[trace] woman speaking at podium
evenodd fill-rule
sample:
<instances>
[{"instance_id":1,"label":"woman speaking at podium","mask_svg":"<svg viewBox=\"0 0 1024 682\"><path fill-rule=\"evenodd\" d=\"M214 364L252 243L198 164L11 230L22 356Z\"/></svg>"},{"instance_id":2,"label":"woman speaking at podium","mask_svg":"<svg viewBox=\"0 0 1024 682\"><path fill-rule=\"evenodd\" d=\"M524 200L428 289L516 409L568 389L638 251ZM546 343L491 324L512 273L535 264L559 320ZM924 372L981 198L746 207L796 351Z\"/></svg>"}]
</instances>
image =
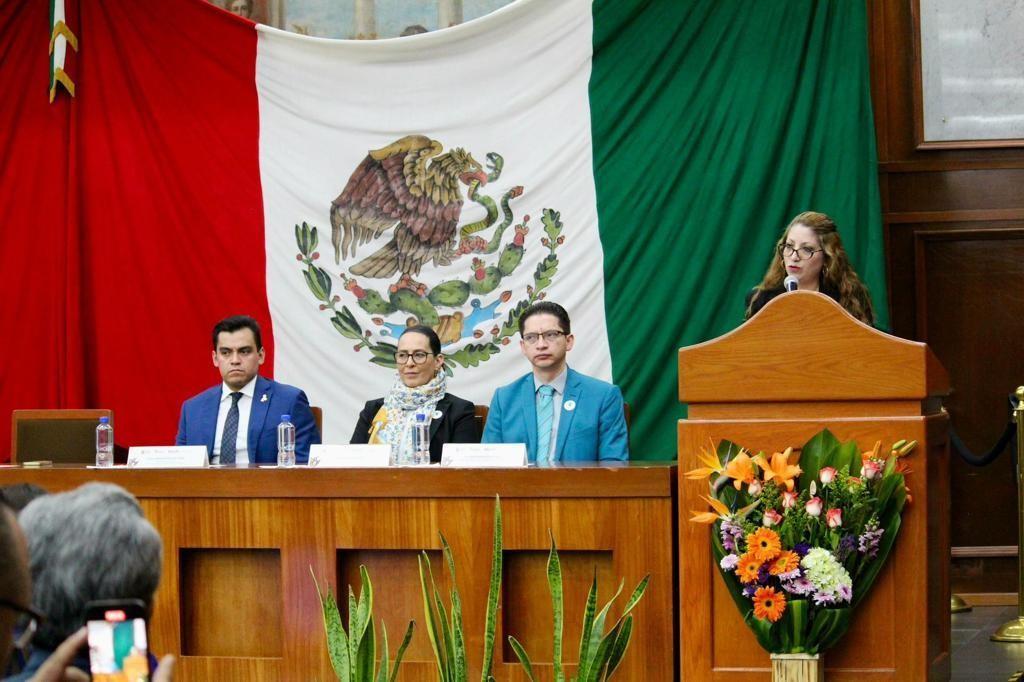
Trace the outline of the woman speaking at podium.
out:
<instances>
[{"instance_id":1,"label":"woman speaking at podium","mask_svg":"<svg viewBox=\"0 0 1024 682\"><path fill-rule=\"evenodd\" d=\"M808 211L797 215L790 223L777 243L771 263L762 281L747 295L745 320L751 318L769 301L786 291L785 282L787 277L794 278L798 289L823 293L835 300L853 316L868 325L873 325L873 312L869 292L852 267L843 246L834 221L823 213Z\"/></svg>"},{"instance_id":2,"label":"woman speaking at podium","mask_svg":"<svg viewBox=\"0 0 1024 682\"><path fill-rule=\"evenodd\" d=\"M430 462L440 462L442 446L445 442L464 443L475 443L479 441L474 415L475 411L473 403L447 393L444 359L439 338L432 328L424 326L414 326L406 329L399 338L395 355L398 376L385 397L368 401L361 413L350 442L354 444L387 444L391 446L392 461L397 464L413 464L413 426L418 414L423 414L430 430Z\"/></svg>"}]
</instances>

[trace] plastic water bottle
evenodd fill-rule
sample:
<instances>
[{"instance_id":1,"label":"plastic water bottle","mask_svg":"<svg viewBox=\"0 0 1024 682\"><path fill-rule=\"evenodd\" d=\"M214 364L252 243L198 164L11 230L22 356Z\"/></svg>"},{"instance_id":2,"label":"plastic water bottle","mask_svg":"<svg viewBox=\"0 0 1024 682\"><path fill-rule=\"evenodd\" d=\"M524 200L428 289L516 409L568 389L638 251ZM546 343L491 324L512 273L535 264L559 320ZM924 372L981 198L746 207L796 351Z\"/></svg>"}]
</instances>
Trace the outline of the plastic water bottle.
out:
<instances>
[{"instance_id":1,"label":"plastic water bottle","mask_svg":"<svg viewBox=\"0 0 1024 682\"><path fill-rule=\"evenodd\" d=\"M99 418L99 423L96 429L96 458L95 463L97 467L112 467L114 462L114 435L113 428L109 423L109 417L104 416Z\"/></svg>"},{"instance_id":2,"label":"plastic water bottle","mask_svg":"<svg viewBox=\"0 0 1024 682\"><path fill-rule=\"evenodd\" d=\"M295 444L296 438L295 427L290 420L290 415L282 414L280 423L277 428L277 438L278 446L277 465L280 467L294 467L296 463L295 454Z\"/></svg>"},{"instance_id":3,"label":"plastic water bottle","mask_svg":"<svg viewBox=\"0 0 1024 682\"><path fill-rule=\"evenodd\" d=\"M430 453L429 449L430 443L429 425L427 421L427 415L419 411L415 416L415 422L413 426L413 465L425 465L430 463Z\"/></svg>"}]
</instances>

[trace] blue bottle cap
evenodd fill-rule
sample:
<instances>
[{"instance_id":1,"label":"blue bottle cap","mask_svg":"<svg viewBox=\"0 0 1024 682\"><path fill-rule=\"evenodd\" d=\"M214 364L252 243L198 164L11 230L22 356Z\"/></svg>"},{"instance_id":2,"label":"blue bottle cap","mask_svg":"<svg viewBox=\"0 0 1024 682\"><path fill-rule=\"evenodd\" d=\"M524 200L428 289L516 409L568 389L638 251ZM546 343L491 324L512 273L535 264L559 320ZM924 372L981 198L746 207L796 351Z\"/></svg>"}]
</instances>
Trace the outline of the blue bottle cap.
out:
<instances>
[{"instance_id":1,"label":"blue bottle cap","mask_svg":"<svg viewBox=\"0 0 1024 682\"><path fill-rule=\"evenodd\" d=\"M426 420L426 416L424 413L420 412L416 414L416 421L419 422L425 422Z\"/></svg>"},{"instance_id":2,"label":"blue bottle cap","mask_svg":"<svg viewBox=\"0 0 1024 682\"><path fill-rule=\"evenodd\" d=\"M105 416L101 416L99 419L100 424L105 424L109 423L109 417Z\"/></svg>"},{"instance_id":3,"label":"blue bottle cap","mask_svg":"<svg viewBox=\"0 0 1024 682\"><path fill-rule=\"evenodd\" d=\"M281 417L281 422L286 422L290 421L290 415L286 414L282 414Z\"/></svg>"}]
</instances>

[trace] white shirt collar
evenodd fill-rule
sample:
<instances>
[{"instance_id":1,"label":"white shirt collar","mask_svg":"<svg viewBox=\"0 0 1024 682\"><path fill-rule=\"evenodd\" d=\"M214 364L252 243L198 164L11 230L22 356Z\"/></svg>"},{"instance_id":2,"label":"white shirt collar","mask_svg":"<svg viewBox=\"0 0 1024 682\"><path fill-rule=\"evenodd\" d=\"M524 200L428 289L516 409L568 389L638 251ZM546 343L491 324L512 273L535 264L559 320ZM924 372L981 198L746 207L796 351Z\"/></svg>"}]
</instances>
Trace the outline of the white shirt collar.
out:
<instances>
[{"instance_id":1,"label":"white shirt collar","mask_svg":"<svg viewBox=\"0 0 1024 682\"><path fill-rule=\"evenodd\" d=\"M551 386L557 394L564 395L567 379L568 366L566 366L559 375L558 375L551 381L546 384ZM543 384L534 374L534 378L535 394Z\"/></svg>"},{"instance_id":2,"label":"white shirt collar","mask_svg":"<svg viewBox=\"0 0 1024 682\"><path fill-rule=\"evenodd\" d=\"M252 399L255 392L255 385L258 378L258 374L238 392ZM226 383L222 383L222 395L221 399L222 403L225 399L230 399L231 394L235 391L229 387Z\"/></svg>"}]
</instances>

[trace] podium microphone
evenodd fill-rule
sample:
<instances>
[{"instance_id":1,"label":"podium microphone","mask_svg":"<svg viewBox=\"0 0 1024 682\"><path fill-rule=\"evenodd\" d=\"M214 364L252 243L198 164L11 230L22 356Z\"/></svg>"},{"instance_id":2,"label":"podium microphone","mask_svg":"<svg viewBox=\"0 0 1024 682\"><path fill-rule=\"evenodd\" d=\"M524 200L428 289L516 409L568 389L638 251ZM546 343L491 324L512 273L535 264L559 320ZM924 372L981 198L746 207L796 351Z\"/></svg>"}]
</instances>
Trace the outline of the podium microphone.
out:
<instances>
[{"instance_id":1,"label":"podium microphone","mask_svg":"<svg viewBox=\"0 0 1024 682\"><path fill-rule=\"evenodd\" d=\"M792 275L788 275L784 280L784 287L787 292L797 291L798 287L798 279Z\"/></svg>"}]
</instances>

